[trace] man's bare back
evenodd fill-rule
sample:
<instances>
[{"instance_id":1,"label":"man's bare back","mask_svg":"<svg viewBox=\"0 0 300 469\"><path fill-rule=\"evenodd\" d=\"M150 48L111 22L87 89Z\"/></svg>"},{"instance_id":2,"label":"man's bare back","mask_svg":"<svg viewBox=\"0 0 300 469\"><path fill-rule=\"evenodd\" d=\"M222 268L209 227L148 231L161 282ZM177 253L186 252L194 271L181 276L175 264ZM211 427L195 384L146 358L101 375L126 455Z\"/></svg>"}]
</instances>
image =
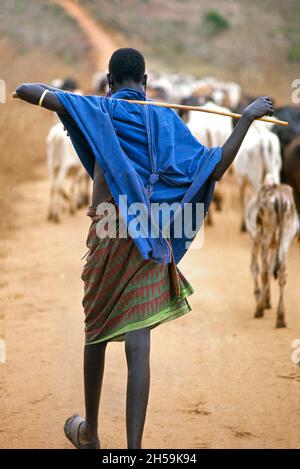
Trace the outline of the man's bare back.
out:
<instances>
[{"instance_id":1,"label":"man's bare back","mask_svg":"<svg viewBox=\"0 0 300 469\"><path fill-rule=\"evenodd\" d=\"M102 170L100 168L96 161L95 160L94 171L93 189L92 198L92 207L96 208L99 204L105 201L110 195L110 191L109 189Z\"/></svg>"}]
</instances>

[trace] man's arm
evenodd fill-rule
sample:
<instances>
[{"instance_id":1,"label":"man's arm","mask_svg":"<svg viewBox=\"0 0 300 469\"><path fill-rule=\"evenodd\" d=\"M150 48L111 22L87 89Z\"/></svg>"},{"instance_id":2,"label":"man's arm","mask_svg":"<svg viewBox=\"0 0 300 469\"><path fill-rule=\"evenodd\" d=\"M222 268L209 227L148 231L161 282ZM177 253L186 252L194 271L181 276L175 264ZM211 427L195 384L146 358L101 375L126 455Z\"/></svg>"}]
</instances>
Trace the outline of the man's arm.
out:
<instances>
[{"instance_id":1,"label":"man's arm","mask_svg":"<svg viewBox=\"0 0 300 469\"><path fill-rule=\"evenodd\" d=\"M47 85L35 83L31 84L23 84L19 85L13 95L14 98L19 98L26 101L31 104L38 105L40 99L46 88L48 91L43 100L42 107L61 114L67 114L67 112L60 102L58 98L55 93L57 89Z\"/></svg>"},{"instance_id":2,"label":"man's arm","mask_svg":"<svg viewBox=\"0 0 300 469\"><path fill-rule=\"evenodd\" d=\"M232 163L251 124L255 119L267 115L271 116L274 112L274 108L271 99L267 97L260 97L252 103L243 111L242 115L237 124L234 128L231 134L222 147L222 158L215 168L211 176L212 180L219 180L223 175Z\"/></svg>"}]
</instances>

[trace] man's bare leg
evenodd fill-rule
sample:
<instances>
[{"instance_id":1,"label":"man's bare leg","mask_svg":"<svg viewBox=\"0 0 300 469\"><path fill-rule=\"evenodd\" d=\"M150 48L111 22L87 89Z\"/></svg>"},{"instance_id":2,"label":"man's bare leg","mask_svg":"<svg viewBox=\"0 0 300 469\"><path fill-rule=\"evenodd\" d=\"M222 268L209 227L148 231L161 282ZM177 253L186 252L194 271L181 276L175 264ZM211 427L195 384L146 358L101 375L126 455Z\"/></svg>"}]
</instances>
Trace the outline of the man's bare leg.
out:
<instances>
[{"instance_id":1,"label":"man's bare leg","mask_svg":"<svg viewBox=\"0 0 300 469\"><path fill-rule=\"evenodd\" d=\"M98 344L94 344L85 346L84 353L84 379L85 401L85 410L86 408L85 422L80 426L79 439L81 444L87 443L96 440L98 436L98 421L99 405L104 371L105 359L105 354L107 342L101 342Z\"/></svg>"},{"instance_id":2,"label":"man's bare leg","mask_svg":"<svg viewBox=\"0 0 300 469\"><path fill-rule=\"evenodd\" d=\"M150 329L140 329L140 330L128 332L125 336L125 347L128 370L127 395L126 408L126 421L128 449L137 449L141 448L141 444L146 414L149 394L150 380L150 365L149 361L150 355Z\"/></svg>"}]
</instances>

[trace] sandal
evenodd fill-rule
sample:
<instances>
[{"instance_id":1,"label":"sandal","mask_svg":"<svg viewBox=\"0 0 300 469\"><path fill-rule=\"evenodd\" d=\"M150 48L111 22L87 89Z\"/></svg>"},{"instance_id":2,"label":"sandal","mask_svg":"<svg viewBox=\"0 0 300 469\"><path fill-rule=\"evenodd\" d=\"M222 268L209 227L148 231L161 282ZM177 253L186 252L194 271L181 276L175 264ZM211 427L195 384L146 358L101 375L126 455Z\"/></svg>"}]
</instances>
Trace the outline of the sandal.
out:
<instances>
[{"instance_id":1,"label":"sandal","mask_svg":"<svg viewBox=\"0 0 300 469\"><path fill-rule=\"evenodd\" d=\"M79 440L79 433L81 424L84 423L84 419L78 415L73 415L67 419L65 423L64 428L65 435L74 446L78 449L100 449L100 442L98 438L94 441L85 444L81 444Z\"/></svg>"}]
</instances>

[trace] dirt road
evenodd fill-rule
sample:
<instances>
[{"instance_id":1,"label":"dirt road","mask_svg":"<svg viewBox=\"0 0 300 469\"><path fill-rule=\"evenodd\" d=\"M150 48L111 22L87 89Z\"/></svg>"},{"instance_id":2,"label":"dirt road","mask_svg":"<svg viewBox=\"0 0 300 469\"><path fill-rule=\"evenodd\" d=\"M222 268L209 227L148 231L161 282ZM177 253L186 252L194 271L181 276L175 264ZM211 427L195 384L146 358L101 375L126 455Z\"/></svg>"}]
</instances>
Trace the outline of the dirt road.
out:
<instances>
[{"instance_id":1,"label":"dirt road","mask_svg":"<svg viewBox=\"0 0 300 469\"><path fill-rule=\"evenodd\" d=\"M101 70L106 70L109 59L115 49L121 46L122 39L121 39L120 35L106 28L102 25L100 26L98 22L90 16L84 7L72 0L52 0L64 8L67 13L77 21L90 43L95 64L96 69Z\"/></svg>"},{"instance_id":2,"label":"dirt road","mask_svg":"<svg viewBox=\"0 0 300 469\"><path fill-rule=\"evenodd\" d=\"M252 320L253 308L252 285L249 273L248 236L238 234L238 220L234 195L227 198L225 212L215 215L216 227L207 229L204 249L191 251L182 262L181 269L194 286L195 294L190 298L194 310L185 317L160 327L152 332L152 382L150 402L143 447L180 448L300 447L300 369L291 362L291 342L300 336L299 248L294 245L290 252L288 285L286 289L287 329L274 330L275 314L272 309L263 320ZM38 182L27 184L21 189L22 199L18 206L17 231L12 239L0 244L8 256L2 260L0 297L3 331L7 345L7 365L1 365L1 433L0 446L11 448L68 448L62 429L65 418L74 411L83 412L82 377L83 316L81 308L82 285L80 278L88 221L83 211L72 217L67 215L61 225L51 225L45 219L48 201L48 185L45 178ZM109 344L100 420L102 447L126 448L124 417L126 370L123 344Z\"/></svg>"}]
</instances>

